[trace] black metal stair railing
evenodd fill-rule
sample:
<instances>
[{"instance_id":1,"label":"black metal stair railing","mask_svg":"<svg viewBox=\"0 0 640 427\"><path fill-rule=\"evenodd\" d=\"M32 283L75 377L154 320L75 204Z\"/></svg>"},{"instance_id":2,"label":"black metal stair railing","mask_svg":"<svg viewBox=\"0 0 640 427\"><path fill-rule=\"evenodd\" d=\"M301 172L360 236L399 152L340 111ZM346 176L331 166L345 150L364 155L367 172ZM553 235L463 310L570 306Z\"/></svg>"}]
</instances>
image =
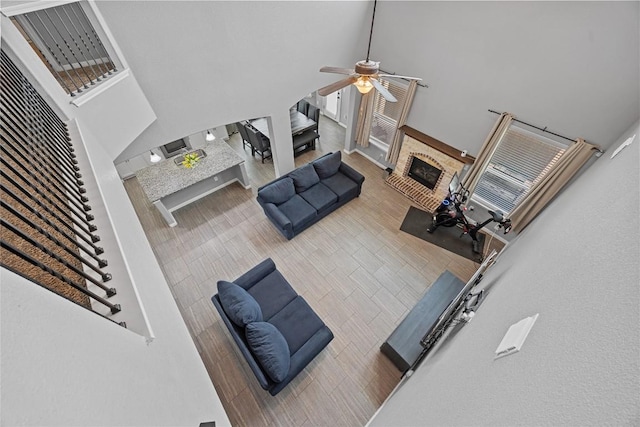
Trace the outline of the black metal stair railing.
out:
<instances>
[{"instance_id":1,"label":"black metal stair railing","mask_svg":"<svg viewBox=\"0 0 640 427\"><path fill-rule=\"evenodd\" d=\"M46 8L10 17L14 23L64 90L72 96L80 93L117 72L116 66L105 47L80 2L75 2Z\"/></svg>"},{"instance_id":2,"label":"black metal stair railing","mask_svg":"<svg viewBox=\"0 0 640 427\"><path fill-rule=\"evenodd\" d=\"M91 209L69 134L65 124L19 70L3 50L0 65L1 74L0 117L0 265L112 321L109 316L93 309L94 304L104 305L112 315L121 311L121 306L108 300L118 292L107 284L113 276L104 270L108 265L108 261L100 257L105 250L94 244L100 241L92 214L88 213Z\"/></svg>"}]
</instances>

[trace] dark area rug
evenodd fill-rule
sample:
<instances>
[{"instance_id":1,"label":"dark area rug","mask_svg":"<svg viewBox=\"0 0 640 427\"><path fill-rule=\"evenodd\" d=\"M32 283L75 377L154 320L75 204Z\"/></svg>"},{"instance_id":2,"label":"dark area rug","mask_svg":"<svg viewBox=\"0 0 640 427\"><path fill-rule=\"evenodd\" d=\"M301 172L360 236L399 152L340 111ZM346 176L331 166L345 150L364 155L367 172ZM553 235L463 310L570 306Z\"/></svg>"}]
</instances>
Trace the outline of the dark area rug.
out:
<instances>
[{"instance_id":1,"label":"dark area rug","mask_svg":"<svg viewBox=\"0 0 640 427\"><path fill-rule=\"evenodd\" d=\"M467 235L462 235L462 230L457 227L438 227L433 233L429 233L427 230L432 221L432 214L412 206L407 213L400 228L400 230L433 244L471 260L478 262L482 262L482 255L474 253L472 249L472 239ZM485 235L478 232L478 238L481 248L484 248L484 243ZM483 249L480 253L484 253Z\"/></svg>"}]
</instances>

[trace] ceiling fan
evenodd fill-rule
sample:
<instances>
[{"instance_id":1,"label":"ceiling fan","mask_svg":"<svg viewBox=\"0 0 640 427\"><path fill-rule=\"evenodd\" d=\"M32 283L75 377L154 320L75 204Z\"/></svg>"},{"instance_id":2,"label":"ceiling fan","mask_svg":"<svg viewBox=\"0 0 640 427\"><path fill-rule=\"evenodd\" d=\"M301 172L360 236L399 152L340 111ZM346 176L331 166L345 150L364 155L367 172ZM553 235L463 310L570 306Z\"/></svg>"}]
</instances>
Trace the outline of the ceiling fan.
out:
<instances>
[{"instance_id":1,"label":"ceiling fan","mask_svg":"<svg viewBox=\"0 0 640 427\"><path fill-rule=\"evenodd\" d=\"M420 78L385 74L379 74L379 62L371 61L369 57L374 23L377 0L374 0L373 12L366 59L357 62L354 69L327 66L321 67L320 72L324 72L347 75L348 77L326 86L318 90L318 95L325 96L349 85L354 84L360 93L366 94L374 87L387 101L394 102L398 101L378 80L379 77L392 77L416 80L421 80Z\"/></svg>"}]
</instances>

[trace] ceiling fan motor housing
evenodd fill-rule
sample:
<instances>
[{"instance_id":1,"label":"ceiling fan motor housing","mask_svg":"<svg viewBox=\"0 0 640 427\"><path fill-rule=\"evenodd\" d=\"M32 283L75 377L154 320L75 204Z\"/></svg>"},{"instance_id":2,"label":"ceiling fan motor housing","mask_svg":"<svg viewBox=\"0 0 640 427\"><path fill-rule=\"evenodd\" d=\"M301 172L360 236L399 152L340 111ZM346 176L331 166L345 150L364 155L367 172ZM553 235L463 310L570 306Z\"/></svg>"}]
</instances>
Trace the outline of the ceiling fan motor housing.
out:
<instances>
[{"instance_id":1,"label":"ceiling fan motor housing","mask_svg":"<svg viewBox=\"0 0 640 427\"><path fill-rule=\"evenodd\" d=\"M356 63L355 68L355 73L366 76L370 76L378 73L379 69L379 62L362 60Z\"/></svg>"}]
</instances>

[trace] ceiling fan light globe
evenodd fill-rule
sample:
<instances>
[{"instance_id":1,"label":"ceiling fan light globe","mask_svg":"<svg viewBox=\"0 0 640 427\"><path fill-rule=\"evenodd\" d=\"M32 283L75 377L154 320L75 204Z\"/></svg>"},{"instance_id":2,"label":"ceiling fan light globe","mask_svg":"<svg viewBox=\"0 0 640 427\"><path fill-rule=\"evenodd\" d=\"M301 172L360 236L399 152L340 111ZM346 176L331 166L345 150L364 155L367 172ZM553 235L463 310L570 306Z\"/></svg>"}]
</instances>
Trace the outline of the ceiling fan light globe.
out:
<instances>
[{"instance_id":1,"label":"ceiling fan light globe","mask_svg":"<svg viewBox=\"0 0 640 427\"><path fill-rule=\"evenodd\" d=\"M353 83L361 94L365 94L369 92L373 87L373 86L368 77L359 77L357 81Z\"/></svg>"}]
</instances>

